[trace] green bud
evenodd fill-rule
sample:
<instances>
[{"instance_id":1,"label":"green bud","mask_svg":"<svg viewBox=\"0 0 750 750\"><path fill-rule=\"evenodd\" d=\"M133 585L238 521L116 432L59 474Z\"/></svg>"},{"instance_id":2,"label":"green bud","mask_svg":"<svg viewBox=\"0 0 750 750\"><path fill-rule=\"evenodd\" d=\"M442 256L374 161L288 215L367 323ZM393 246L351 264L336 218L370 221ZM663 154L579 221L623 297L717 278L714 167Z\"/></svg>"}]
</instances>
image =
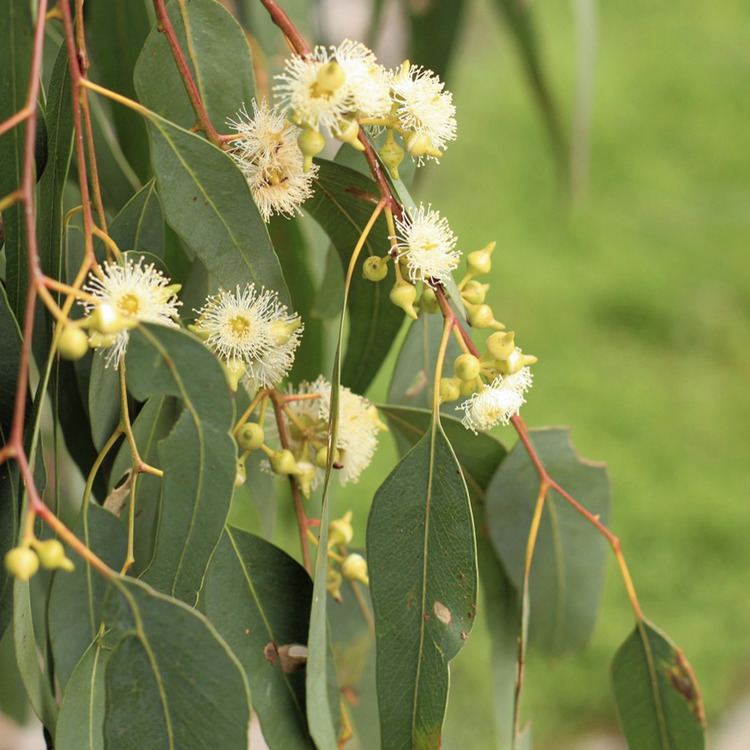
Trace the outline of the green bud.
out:
<instances>
[{"instance_id":1,"label":"green bud","mask_svg":"<svg viewBox=\"0 0 750 750\"><path fill-rule=\"evenodd\" d=\"M388 269L387 262L384 258L374 255L369 257L364 261L363 268L363 275L365 279L374 282L382 281L388 275Z\"/></svg>"},{"instance_id":2,"label":"green bud","mask_svg":"<svg viewBox=\"0 0 750 750\"><path fill-rule=\"evenodd\" d=\"M74 566L72 561L66 557L65 550L61 542L55 539L49 539L35 545L36 554L42 566L47 569L63 569L69 572L73 570Z\"/></svg>"},{"instance_id":3,"label":"green bud","mask_svg":"<svg viewBox=\"0 0 750 750\"><path fill-rule=\"evenodd\" d=\"M312 163L313 157L317 156L325 147L325 138L319 131L308 127L303 129L298 138L298 145L304 157L304 171L307 172L312 168Z\"/></svg>"},{"instance_id":4,"label":"green bud","mask_svg":"<svg viewBox=\"0 0 750 750\"><path fill-rule=\"evenodd\" d=\"M252 422L248 422L242 426L237 436L237 442L240 448L245 451L252 451L258 449L264 444L265 438L263 429L259 424Z\"/></svg>"},{"instance_id":5,"label":"green bud","mask_svg":"<svg viewBox=\"0 0 750 750\"><path fill-rule=\"evenodd\" d=\"M352 515L352 511L347 511L342 518L333 520L329 525L329 534L328 541L329 547L342 544L347 545L350 543L353 537L353 528L351 523Z\"/></svg>"},{"instance_id":6,"label":"green bud","mask_svg":"<svg viewBox=\"0 0 750 750\"><path fill-rule=\"evenodd\" d=\"M506 358L498 361L498 369L502 375L507 375L514 374L523 368L538 363L537 356L524 354L520 350L516 349Z\"/></svg>"},{"instance_id":7,"label":"green bud","mask_svg":"<svg viewBox=\"0 0 750 750\"><path fill-rule=\"evenodd\" d=\"M464 301L470 304L479 304L484 303L489 286L489 284L483 284L474 280L470 280L465 285L461 291L461 295Z\"/></svg>"},{"instance_id":8,"label":"green bud","mask_svg":"<svg viewBox=\"0 0 750 750\"><path fill-rule=\"evenodd\" d=\"M429 135L413 133L407 140L406 144L407 150L413 157L418 158L426 156L431 156L437 158L442 157L442 152L438 149L436 149Z\"/></svg>"},{"instance_id":9,"label":"green bud","mask_svg":"<svg viewBox=\"0 0 750 750\"><path fill-rule=\"evenodd\" d=\"M342 118L337 124L333 134L339 140L352 146L355 150L364 152L365 146L359 141L358 136L360 129L359 123L355 119L347 118Z\"/></svg>"},{"instance_id":10,"label":"green bud","mask_svg":"<svg viewBox=\"0 0 750 750\"><path fill-rule=\"evenodd\" d=\"M272 470L276 473L283 475L293 475L298 473L298 467L296 461L292 452L287 449L282 449L284 450L272 452L269 458Z\"/></svg>"},{"instance_id":11,"label":"green bud","mask_svg":"<svg viewBox=\"0 0 750 750\"><path fill-rule=\"evenodd\" d=\"M414 303L416 299L417 292L415 286L405 281L398 281L393 287L390 293L390 298L391 302L402 309L410 317L416 320L418 316L414 307Z\"/></svg>"},{"instance_id":12,"label":"green bud","mask_svg":"<svg viewBox=\"0 0 750 750\"><path fill-rule=\"evenodd\" d=\"M473 380L461 381L460 390L460 396L469 396L474 393L481 389L481 382L479 378Z\"/></svg>"},{"instance_id":13,"label":"green bud","mask_svg":"<svg viewBox=\"0 0 750 750\"><path fill-rule=\"evenodd\" d=\"M322 66L317 74L315 84L319 96L330 96L343 85L346 79L345 71L337 61L333 60Z\"/></svg>"},{"instance_id":14,"label":"green bud","mask_svg":"<svg viewBox=\"0 0 750 750\"><path fill-rule=\"evenodd\" d=\"M23 582L28 581L37 571L39 567L39 559L35 552L26 547L17 547L10 550L6 555L4 561L5 567L9 574Z\"/></svg>"},{"instance_id":15,"label":"green bud","mask_svg":"<svg viewBox=\"0 0 750 750\"><path fill-rule=\"evenodd\" d=\"M240 380L244 377L247 368L241 360L234 359L223 363L225 372L231 390L235 393L238 389Z\"/></svg>"},{"instance_id":16,"label":"green bud","mask_svg":"<svg viewBox=\"0 0 750 750\"><path fill-rule=\"evenodd\" d=\"M492 265L491 260L491 256L497 244L493 241L483 248L468 254L467 259L469 271L475 274L486 274L490 272Z\"/></svg>"},{"instance_id":17,"label":"green bud","mask_svg":"<svg viewBox=\"0 0 750 750\"><path fill-rule=\"evenodd\" d=\"M496 330L502 330L506 327L494 318L494 314L492 308L486 304L481 304L474 307L469 307L468 317L470 324L476 328L492 328Z\"/></svg>"},{"instance_id":18,"label":"green bud","mask_svg":"<svg viewBox=\"0 0 750 750\"><path fill-rule=\"evenodd\" d=\"M368 571L368 567L365 558L358 554L352 553L347 556L344 560L341 567L341 571L344 577L350 580L355 580L367 585L369 584Z\"/></svg>"},{"instance_id":19,"label":"green bud","mask_svg":"<svg viewBox=\"0 0 750 750\"><path fill-rule=\"evenodd\" d=\"M104 335L115 334L127 327L126 321L113 306L107 303L100 303L94 309L87 319L88 325L96 331Z\"/></svg>"},{"instance_id":20,"label":"green bud","mask_svg":"<svg viewBox=\"0 0 750 750\"><path fill-rule=\"evenodd\" d=\"M490 335L486 342L487 349L491 356L496 360L503 360L509 357L515 350L515 332L510 331L508 332L497 332Z\"/></svg>"},{"instance_id":21,"label":"green bud","mask_svg":"<svg viewBox=\"0 0 750 750\"><path fill-rule=\"evenodd\" d=\"M437 297L434 290L429 286L425 284L420 299L420 305L421 309L428 313L434 313L438 312L439 308Z\"/></svg>"},{"instance_id":22,"label":"green bud","mask_svg":"<svg viewBox=\"0 0 750 750\"><path fill-rule=\"evenodd\" d=\"M77 360L82 358L89 350L89 343L88 338L85 332L79 328L68 325L63 330L58 341L58 350L61 357L68 360Z\"/></svg>"},{"instance_id":23,"label":"green bud","mask_svg":"<svg viewBox=\"0 0 750 750\"><path fill-rule=\"evenodd\" d=\"M440 396L441 402L449 402L457 400L461 394L460 388L461 384L460 380L456 378L442 378L440 384Z\"/></svg>"},{"instance_id":24,"label":"green bud","mask_svg":"<svg viewBox=\"0 0 750 750\"><path fill-rule=\"evenodd\" d=\"M324 469L327 467L328 453L328 449L324 446L317 451L315 458L315 464L319 467ZM335 447L332 464L340 463L340 451Z\"/></svg>"},{"instance_id":25,"label":"green bud","mask_svg":"<svg viewBox=\"0 0 750 750\"><path fill-rule=\"evenodd\" d=\"M290 320L285 321L280 320L272 322L270 329L273 340L277 346L281 346L287 343L291 337L293 333L301 327L302 323L301 317L298 316Z\"/></svg>"},{"instance_id":26,"label":"green bud","mask_svg":"<svg viewBox=\"0 0 750 750\"><path fill-rule=\"evenodd\" d=\"M299 486L305 498L309 498L312 490L312 485L317 473L316 467L311 463L307 461L301 461L297 463L298 471L296 476Z\"/></svg>"},{"instance_id":27,"label":"green bud","mask_svg":"<svg viewBox=\"0 0 750 750\"><path fill-rule=\"evenodd\" d=\"M393 137L392 131L389 130L387 139L379 153L380 159L389 171L391 176L395 181L400 179L398 168L402 162L405 156L405 150L397 143Z\"/></svg>"},{"instance_id":28,"label":"green bud","mask_svg":"<svg viewBox=\"0 0 750 750\"><path fill-rule=\"evenodd\" d=\"M463 381L472 381L478 377L481 369L481 366L478 358L471 354L466 353L458 356L454 361L454 372L456 377Z\"/></svg>"},{"instance_id":29,"label":"green bud","mask_svg":"<svg viewBox=\"0 0 750 750\"><path fill-rule=\"evenodd\" d=\"M342 602L341 590L341 586L343 582L343 577L338 571L330 567L327 572L326 581L326 588L336 602Z\"/></svg>"},{"instance_id":30,"label":"green bud","mask_svg":"<svg viewBox=\"0 0 750 750\"><path fill-rule=\"evenodd\" d=\"M89 335L88 342L89 346L94 349L103 348L107 348L111 346L116 342L117 334L102 334L97 331L92 331Z\"/></svg>"}]
</instances>

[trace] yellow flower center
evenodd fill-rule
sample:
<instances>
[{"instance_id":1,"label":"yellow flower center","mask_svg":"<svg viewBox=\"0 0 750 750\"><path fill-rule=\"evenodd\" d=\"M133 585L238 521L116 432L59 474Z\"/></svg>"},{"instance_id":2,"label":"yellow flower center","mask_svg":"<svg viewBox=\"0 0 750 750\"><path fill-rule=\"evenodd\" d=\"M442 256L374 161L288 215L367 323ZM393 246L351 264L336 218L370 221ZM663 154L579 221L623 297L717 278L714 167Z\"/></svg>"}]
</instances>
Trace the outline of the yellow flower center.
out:
<instances>
[{"instance_id":1,"label":"yellow flower center","mask_svg":"<svg viewBox=\"0 0 750 750\"><path fill-rule=\"evenodd\" d=\"M140 303L137 295L131 293L127 293L120 298L117 305L119 312L125 316L130 317L136 316L140 309Z\"/></svg>"},{"instance_id":2,"label":"yellow flower center","mask_svg":"<svg viewBox=\"0 0 750 750\"><path fill-rule=\"evenodd\" d=\"M231 333L237 338L245 338L250 332L252 327L251 322L247 317L241 315L237 315L229 319L228 326Z\"/></svg>"}]
</instances>

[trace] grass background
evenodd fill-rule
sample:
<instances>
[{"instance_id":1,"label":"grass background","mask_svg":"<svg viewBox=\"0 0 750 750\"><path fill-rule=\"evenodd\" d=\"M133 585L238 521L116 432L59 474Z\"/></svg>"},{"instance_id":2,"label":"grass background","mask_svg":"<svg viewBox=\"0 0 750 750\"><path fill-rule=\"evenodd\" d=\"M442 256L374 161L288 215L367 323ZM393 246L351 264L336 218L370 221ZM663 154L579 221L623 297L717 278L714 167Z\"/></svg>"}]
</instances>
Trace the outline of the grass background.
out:
<instances>
[{"instance_id":1,"label":"grass background","mask_svg":"<svg viewBox=\"0 0 750 750\"><path fill-rule=\"evenodd\" d=\"M523 348L541 357L524 417L531 425L568 424L583 456L608 462L613 488L613 529L621 537L645 612L683 647L702 685L710 722L715 722L750 686L750 598L748 590L750 507L747 451L750 437L750 334L750 127L750 59L747 54L748 5L738 0L691 0L678 4L600 3L589 193L572 206L559 191L544 134L526 90L514 52L489 1L474 4L460 44L450 82L458 108L459 136L438 168L431 168L417 193L447 214L466 252L496 238L491 298L498 316L517 331ZM592 641L585 653L550 664L531 657L524 708L539 746L557 749L579 732L616 726L608 669L612 655L633 624L617 571L610 559L602 609ZM480 616L466 647L454 662L445 746L465 750L490 748L492 720L488 629ZM566 114L572 97L575 32L570 2L551 2L535 5L546 64ZM340 506L373 495L379 477L392 466L396 453L386 444L354 493L341 494ZM375 398L385 393L386 379L382 373L372 391ZM509 445L514 436L499 432Z\"/></svg>"}]
</instances>

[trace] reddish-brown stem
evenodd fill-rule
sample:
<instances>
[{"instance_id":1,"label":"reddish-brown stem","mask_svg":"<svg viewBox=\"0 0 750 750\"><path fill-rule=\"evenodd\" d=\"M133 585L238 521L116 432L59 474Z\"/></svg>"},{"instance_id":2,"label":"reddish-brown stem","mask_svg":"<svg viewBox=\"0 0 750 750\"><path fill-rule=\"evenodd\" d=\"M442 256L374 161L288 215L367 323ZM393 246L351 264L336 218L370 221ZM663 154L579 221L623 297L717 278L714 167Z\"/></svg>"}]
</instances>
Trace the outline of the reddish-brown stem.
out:
<instances>
[{"instance_id":1,"label":"reddish-brown stem","mask_svg":"<svg viewBox=\"0 0 750 750\"><path fill-rule=\"evenodd\" d=\"M221 147L222 143L221 138L211 122L185 56L177 38L174 28L166 8L165 0L154 0L154 6L160 30L164 33L170 46L175 63L182 78L185 88L198 120L197 128L203 131L214 144Z\"/></svg>"},{"instance_id":2,"label":"reddish-brown stem","mask_svg":"<svg viewBox=\"0 0 750 750\"><path fill-rule=\"evenodd\" d=\"M307 535L309 524L303 505L302 496L298 483L294 477L290 475L289 479L295 510L304 566L308 573L312 573L312 564ZM273 405L280 443L283 449L289 449L290 439L283 408L284 402L284 395L272 389L269 394Z\"/></svg>"},{"instance_id":3,"label":"reddish-brown stem","mask_svg":"<svg viewBox=\"0 0 750 750\"><path fill-rule=\"evenodd\" d=\"M0 124L0 136L22 122L28 119L33 109L26 106Z\"/></svg>"},{"instance_id":4,"label":"reddish-brown stem","mask_svg":"<svg viewBox=\"0 0 750 750\"><path fill-rule=\"evenodd\" d=\"M311 50L307 42L294 25L291 20L282 8L273 0L260 0L268 12L272 20L281 30L295 52L301 56L309 54Z\"/></svg>"}]
</instances>

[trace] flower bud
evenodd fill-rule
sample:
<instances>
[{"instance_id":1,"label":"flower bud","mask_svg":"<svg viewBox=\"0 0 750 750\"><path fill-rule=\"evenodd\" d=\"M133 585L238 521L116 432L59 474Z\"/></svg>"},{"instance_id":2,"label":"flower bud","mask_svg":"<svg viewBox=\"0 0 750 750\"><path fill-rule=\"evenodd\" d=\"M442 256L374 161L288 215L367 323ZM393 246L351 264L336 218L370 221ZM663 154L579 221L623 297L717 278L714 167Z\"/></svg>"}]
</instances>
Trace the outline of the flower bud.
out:
<instances>
[{"instance_id":1,"label":"flower bud","mask_svg":"<svg viewBox=\"0 0 750 750\"><path fill-rule=\"evenodd\" d=\"M440 396L441 402L448 402L457 400L461 394L460 388L461 384L460 380L456 378L442 378L440 385Z\"/></svg>"},{"instance_id":2,"label":"flower bud","mask_svg":"<svg viewBox=\"0 0 750 750\"><path fill-rule=\"evenodd\" d=\"M369 257L364 261L363 268L363 275L365 279L374 282L382 281L388 275L388 269L386 260L380 256L374 255Z\"/></svg>"},{"instance_id":3,"label":"flower bud","mask_svg":"<svg viewBox=\"0 0 750 750\"><path fill-rule=\"evenodd\" d=\"M323 469L327 468L328 454L328 449L324 446L317 451L315 458L315 464L319 467ZM335 447L332 464L340 463L340 451Z\"/></svg>"},{"instance_id":4,"label":"flower bud","mask_svg":"<svg viewBox=\"0 0 750 750\"><path fill-rule=\"evenodd\" d=\"M474 280L470 280L465 285L461 291L461 296L464 301L470 304L479 304L484 303L489 286L489 284L483 284L480 282Z\"/></svg>"},{"instance_id":5,"label":"flower bud","mask_svg":"<svg viewBox=\"0 0 750 750\"><path fill-rule=\"evenodd\" d=\"M297 463L298 471L296 476L299 486L305 498L309 498L312 490L312 486L317 474L317 469L313 464L307 461L301 461Z\"/></svg>"},{"instance_id":6,"label":"flower bud","mask_svg":"<svg viewBox=\"0 0 750 750\"><path fill-rule=\"evenodd\" d=\"M454 372L457 378L463 381L468 381L476 379L480 374L481 366L478 358L471 354L460 354L454 361Z\"/></svg>"},{"instance_id":7,"label":"flower bud","mask_svg":"<svg viewBox=\"0 0 750 750\"><path fill-rule=\"evenodd\" d=\"M300 328L302 324L301 317L297 316L289 320L277 320L272 322L270 329L274 344L281 346L287 343L294 332Z\"/></svg>"},{"instance_id":8,"label":"flower bud","mask_svg":"<svg viewBox=\"0 0 750 750\"><path fill-rule=\"evenodd\" d=\"M105 335L118 333L126 327L126 323L123 318L113 306L107 303L99 303L88 317L88 326L100 333Z\"/></svg>"},{"instance_id":9,"label":"flower bud","mask_svg":"<svg viewBox=\"0 0 750 750\"><path fill-rule=\"evenodd\" d=\"M252 422L248 422L242 426L237 436L237 442L240 448L245 451L252 451L258 449L264 444L265 438L263 429L259 424Z\"/></svg>"},{"instance_id":10,"label":"flower bud","mask_svg":"<svg viewBox=\"0 0 750 750\"><path fill-rule=\"evenodd\" d=\"M390 293L390 298L391 302L402 309L410 317L416 320L418 316L414 306L414 302L417 294L415 286L403 280L396 282Z\"/></svg>"},{"instance_id":11,"label":"flower bud","mask_svg":"<svg viewBox=\"0 0 750 750\"><path fill-rule=\"evenodd\" d=\"M116 342L117 334L102 334L97 331L94 331L89 334L88 341L89 346L94 349L103 348L107 348L111 346Z\"/></svg>"},{"instance_id":12,"label":"flower bud","mask_svg":"<svg viewBox=\"0 0 750 750\"><path fill-rule=\"evenodd\" d=\"M422 310L428 313L433 313L438 312L439 308L437 297L434 290L429 286L425 285L420 298L420 306Z\"/></svg>"},{"instance_id":13,"label":"flower bud","mask_svg":"<svg viewBox=\"0 0 750 750\"><path fill-rule=\"evenodd\" d=\"M413 133L406 141L407 150L413 157L418 158L429 156L436 158L442 157L442 152L438 149L436 149L429 135Z\"/></svg>"},{"instance_id":14,"label":"flower bud","mask_svg":"<svg viewBox=\"0 0 750 750\"><path fill-rule=\"evenodd\" d=\"M56 539L49 539L35 545L36 554L42 566L47 569L63 569L69 572L74 569L73 561L66 557L65 550L61 542Z\"/></svg>"},{"instance_id":15,"label":"flower bud","mask_svg":"<svg viewBox=\"0 0 750 750\"><path fill-rule=\"evenodd\" d=\"M486 274L490 272L492 266L491 259L491 255L497 244L493 241L483 248L468 254L467 259L468 267L470 272L476 274Z\"/></svg>"},{"instance_id":16,"label":"flower bud","mask_svg":"<svg viewBox=\"0 0 750 750\"><path fill-rule=\"evenodd\" d=\"M498 362L498 369L502 375L510 375L519 371L524 367L532 365L538 362L538 358L533 355L523 354L521 350L516 348L507 358L503 359Z\"/></svg>"},{"instance_id":17,"label":"flower bud","mask_svg":"<svg viewBox=\"0 0 750 750\"><path fill-rule=\"evenodd\" d=\"M337 61L332 60L321 67L317 74L315 84L319 96L330 96L343 85L346 79L345 71Z\"/></svg>"},{"instance_id":18,"label":"flower bud","mask_svg":"<svg viewBox=\"0 0 750 750\"><path fill-rule=\"evenodd\" d=\"M342 575L336 570L332 568L329 568L326 576L326 588L336 602L342 602L341 589L343 579Z\"/></svg>"},{"instance_id":19,"label":"flower bud","mask_svg":"<svg viewBox=\"0 0 750 750\"><path fill-rule=\"evenodd\" d=\"M366 413L368 417L377 428L381 431L388 431L388 427L381 419L377 407L373 404L368 407Z\"/></svg>"},{"instance_id":20,"label":"flower bud","mask_svg":"<svg viewBox=\"0 0 750 750\"><path fill-rule=\"evenodd\" d=\"M246 365L240 360L234 359L223 363L225 371L230 388L233 392L237 391L240 381L244 376L246 372Z\"/></svg>"},{"instance_id":21,"label":"flower bud","mask_svg":"<svg viewBox=\"0 0 750 750\"><path fill-rule=\"evenodd\" d=\"M244 458L240 457L236 463L236 469L234 483L234 487L237 488L241 486L245 483L247 476L246 470L246 466Z\"/></svg>"},{"instance_id":22,"label":"flower bud","mask_svg":"<svg viewBox=\"0 0 750 750\"><path fill-rule=\"evenodd\" d=\"M369 584L368 571L368 567L365 558L358 554L354 553L348 555L342 563L341 571L344 577L350 580L355 580L367 585Z\"/></svg>"},{"instance_id":23,"label":"flower bud","mask_svg":"<svg viewBox=\"0 0 750 750\"><path fill-rule=\"evenodd\" d=\"M466 381L460 381L460 385L459 387L461 396L469 396L476 392L480 390L481 386L481 380L478 378Z\"/></svg>"},{"instance_id":24,"label":"flower bud","mask_svg":"<svg viewBox=\"0 0 750 750\"><path fill-rule=\"evenodd\" d=\"M28 581L37 571L39 567L39 559L34 551L26 547L17 547L12 549L6 554L4 562L8 573L23 582Z\"/></svg>"},{"instance_id":25,"label":"flower bud","mask_svg":"<svg viewBox=\"0 0 750 750\"><path fill-rule=\"evenodd\" d=\"M341 141L348 144L358 151L365 151L364 145L359 141L358 136L360 128L359 124L354 118L342 118L337 124L336 128L333 133L336 138Z\"/></svg>"},{"instance_id":26,"label":"flower bud","mask_svg":"<svg viewBox=\"0 0 750 750\"><path fill-rule=\"evenodd\" d=\"M510 331L508 332L497 332L490 335L486 341L487 349L491 356L496 360L503 360L509 357L515 350L515 332Z\"/></svg>"},{"instance_id":27,"label":"flower bud","mask_svg":"<svg viewBox=\"0 0 750 750\"><path fill-rule=\"evenodd\" d=\"M68 325L63 330L58 341L58 350L61 357L68 360L77 360L82 358L89 350L89 343L88 338L85 332L79 328Z\"/></svg>"},{"instance_id":28,"label":"flower bud","mask_svg":"<svg viewBox=\"0 0 750 750\"><path fill-rule=\"evenodd\" d=\"M172 284L159 289L158 292L159 297L162 302L167 302L171 297L176 296L183 286L180 284Z\"/></svg>"},{"instance_id":29,"label":"flower bud","mask_svg":"<svg viewBox=\"0 0 750 750\"><path fill-rule=\"evenodd\" d=\"M346 545L350 543L353 537L353 528L351 523L352 515L352 511L347 511L342 518L331 521L329 525L329 530L328 543L329 547L341 544Z\"/></svg>"},{"instance_id":30,"label":"flower bud","mask_svg":"<svg viewBox=\"0 0 750 750\"><path fill-rule=\"evenodd\" d=\"M317 156L325 147L325 137L317 130L308 127L303 129L298 138L298 145L304 157L304 171L307 172L312 168L312 163L313 157Z\"/></svg>"},{"instance_id":31,"label":"flower bud","mask_svg":"<svg viewBox=\"0 0 750 750\"><path fill-rule=\"evenodd\" d=\"M392 131L389 131L388 137L379 153L380 159L389 171L391 176L395 181L400 179L398 168L402 162L405 156L405 150L397 143L393 137Z\"/></svg>"},{"instance_id":32,"label":"flower bud","mask_svg":"<svg viewBox=\"0 0 750 750\"><path fill-rule=\"evenodd\" d=\"M275 473L283 475L292 475L297 474L299 470L296 461L292 452L288 449L284 449L279 451L275 451L270 454L269 459L272 469Z\"/></svg>"},{"instance_id":33,"label":"flower bud","mask_svg":"<svg viewBox=\"0 0 750 750\"><path fill-rule=\"evenodd\" d=\"M481 304L469 309L468 318L471 325L476 328L492 328L496 330L502 330L506 327L494 318L494 314L492 308L486 304Z\"/></svg>"}]
</instances>

